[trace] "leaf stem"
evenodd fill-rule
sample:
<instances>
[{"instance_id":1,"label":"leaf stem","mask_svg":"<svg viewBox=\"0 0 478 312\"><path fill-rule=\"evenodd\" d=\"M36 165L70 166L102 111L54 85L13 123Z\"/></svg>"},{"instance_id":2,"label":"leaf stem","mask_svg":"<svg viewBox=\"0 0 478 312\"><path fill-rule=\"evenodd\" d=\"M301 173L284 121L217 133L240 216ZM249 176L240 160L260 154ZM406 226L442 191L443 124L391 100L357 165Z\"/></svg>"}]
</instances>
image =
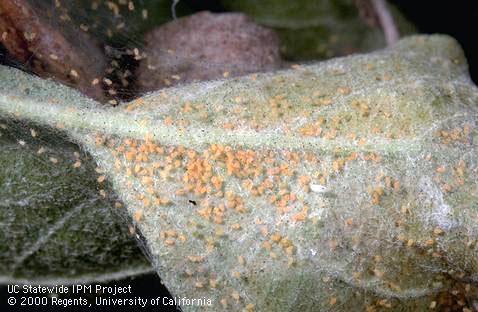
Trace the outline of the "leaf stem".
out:
<instances>
[{"instance_id":1,"label":"leaf stem","mask_svg":"<svg viewBox=\"0 0 478 312\"><path fill-rule=\"evenodd\" d=\"M391 45L398 41L400 37L399 32L392 16L386 4L386 0L371 0L381 26L384 32L385 37L387 45Z\"/></svg>"}]
</instances>

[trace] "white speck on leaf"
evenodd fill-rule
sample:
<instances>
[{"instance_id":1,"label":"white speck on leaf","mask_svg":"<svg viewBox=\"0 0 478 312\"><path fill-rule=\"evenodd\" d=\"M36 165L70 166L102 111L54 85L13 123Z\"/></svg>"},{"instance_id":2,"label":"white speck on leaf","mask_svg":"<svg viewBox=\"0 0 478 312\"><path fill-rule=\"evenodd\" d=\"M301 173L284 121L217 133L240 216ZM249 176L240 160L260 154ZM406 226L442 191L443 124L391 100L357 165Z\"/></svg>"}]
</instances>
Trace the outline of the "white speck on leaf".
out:
<instances>
[{"instance_id":1,"label":"white speck on leaf","mask_svg":"<svg viewBox=\"0 0 478 312\"><path fill-rule=\"evenodd\" d=\"M321 185L317 184L310 183L310 187L311 191L318 193L322 193L326 192L326 187Z\"/></svg>"}]
</instances>

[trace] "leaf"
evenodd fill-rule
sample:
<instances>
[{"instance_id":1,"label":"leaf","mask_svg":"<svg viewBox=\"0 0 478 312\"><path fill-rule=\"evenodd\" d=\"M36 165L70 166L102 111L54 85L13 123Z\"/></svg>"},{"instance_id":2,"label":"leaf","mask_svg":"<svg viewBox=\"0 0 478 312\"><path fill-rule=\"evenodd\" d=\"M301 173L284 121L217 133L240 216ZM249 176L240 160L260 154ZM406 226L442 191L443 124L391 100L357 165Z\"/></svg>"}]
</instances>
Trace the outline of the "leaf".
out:
<instances>
[{"instance_id":1,"label":"leaf","mask_svg":"<svg viewBox=\"0 0 478 312\"><path fill-rule=\"evenodd\" d=\"M24 0L26 5L27 3L39 11L47 13L51 17L50 23L60 29L73 26L79 30L81 25L85 32L90 34L101 42L114 46L120 46L125 44L137 46L142 40L138 41L146 32L159 25L172 20L171 1L165 0L135 1L123 1L119 4L109 1L100 1L92 2L88 0L60 1L52 3L39 0ZM178 15L190 14L192 11L191 7L187 5L181 5L176 7ZM70 29L70 36L68 37L74 41L74 37ZM81 43L77 43L81 48Z\"/></svg>"},{"instance_id":2,"label":"leaf","mask_svg":"<svg viewBox=\"0 0 478 312\"><path fill-rule=\"evenodd\" d=\"M323 59L355 53L372 51L385 46L385 40L382 31L379 26L369 26L360 16L353 0L324 0L318 1L298 0L294 1L280 0L266 0L260 1L248 0L242 1L222 0L223 5L230 10L243 12L255 18L258 23L271 27L278 33L281 39L283 53L286 58L293 61L302 60L314 60ZM404 35L415 32L414 27L395 8L390 7L400 32Z\"/></svg>"},{"instance_id":3,"label":"leaf","mask_svg":"<svg viewBox=\"0 0 478 312\"><path fill-rule=\"evenodd\" d=\"M113 215L114 204L113 197L103 198L99 193L100 188L112 193L108 185L98 185L95 176L95 165L90 156L81 151L77 146L65 140L65 136L36 124L0 119L0 220L2 227L0 234L0 283L61 283L65 284L96 281L104 281L149 272L151 268L132 238Z\"/></svg>"},{"instance_id":4,"label":"leaf","mask_svg":"<svg viewBox=\"0 0 478 312\"><path fill-rule=\"evenodd\" d=\"M434 299L441 307L449 301L437 299L437 293L446 293L468 282L471 296L477 287L478 250L475 244L478 230L475 220L478 210L478 161L475 141L478 137L478 92L468 77L463 53L454 40L444 36L416 36L404 39L390 49L267 74L253 75L235 79L199 83L158 91L120 107L107 109L71 90L24 74L13 69L1 67L0 114L11 120L26 120L64 131L68 137L89 152L104 171L144 239L151 262L173 295L212 300L210 310L310 311L336 309L347 311L383 306L393 311L425 311ZM196 306L183 305L184 310L197 310Z\"/></svg>"}]
</instances>

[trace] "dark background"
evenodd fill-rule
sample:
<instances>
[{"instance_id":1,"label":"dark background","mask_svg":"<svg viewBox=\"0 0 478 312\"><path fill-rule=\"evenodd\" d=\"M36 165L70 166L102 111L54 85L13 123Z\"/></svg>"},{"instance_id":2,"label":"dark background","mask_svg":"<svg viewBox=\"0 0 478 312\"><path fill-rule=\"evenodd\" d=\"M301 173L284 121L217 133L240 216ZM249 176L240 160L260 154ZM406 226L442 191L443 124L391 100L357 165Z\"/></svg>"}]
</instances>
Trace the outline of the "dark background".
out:
<instances>
[{"instance_id":1,"label":"dark background","mask_svg":"<svg viewBox=\"0 0 478 312\"><path fill-rule=\"evenodd\" d=\"M405 1L393 0L392 3L398 6L401 11L411 22L415 24L420 33L437 33L448 34L457 39L463 48L469 63L472 79L478 84L478 1L437 1L415 0ZM104 285L122 285L126 286L131 285L133 292L132 296L140 296L143 298L154 298L169 295L156 274L150 274L113 282ZM219 12L224 10L217 1L211 0L190 0L182 2L197 10L207 10ZM5 311L11 309L7 304L8 293L6 287L0 287L0 310ZM178 311L173 308L164 307L155 311ZM141 308L136 307L127 310L137 310Z\"/></svg>"},{"instance_id":2,"label":"dark background","mask_svg":"<svg viewBox=\"0 0 478 312\"><path fill-rule=\"evenodd\" d=\"M429 33L427 34L438 33L447 34L458 40L464 50L470 66L471 75L474 82L478 84L478 1L450 1L406 0L408 1L392 0L390 2L398 6L400 10L417 28L420 33Z\"/></svg>"},{"instance_id":3,"label":"dark background","mask_svg":"<svg viewBox=\"0 0 478 312\"><path fill-rule=\"evenodd\" d=\"M432 34L436 33L447 34L458 40L465 52L465 54L470 66L470 70L473 81L478 84L478 1L474 0L414 0L387 0L392 4L396 5L405 16L410 21L415 25L419 33ZM192 7L194 11L205 10L220 12L224 11L218 0L187 0L182 2L185 5ZM180 7L181 1L178 5Z\"/></svg>"}]
</instances>

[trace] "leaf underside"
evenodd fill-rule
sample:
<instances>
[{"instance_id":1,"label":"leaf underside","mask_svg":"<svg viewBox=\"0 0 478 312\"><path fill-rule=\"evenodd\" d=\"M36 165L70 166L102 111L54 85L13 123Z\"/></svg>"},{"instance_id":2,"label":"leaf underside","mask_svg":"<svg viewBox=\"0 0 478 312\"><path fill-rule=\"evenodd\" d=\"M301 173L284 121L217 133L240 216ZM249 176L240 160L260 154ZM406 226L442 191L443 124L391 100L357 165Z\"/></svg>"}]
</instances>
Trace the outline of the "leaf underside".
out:
<instances>
[{"instance_id":1,"label":"leaf underside","mask_svg":"<svg viewBox=\"0 0 478 312\"><path fill-rule=\"evenodd\" d=\"M475 286L478 261L476 216L478 211L477 108L478 92L466 74L466 61L455 41L443 36L417 36L402 40L392 48L366 55L353 56L289 70L228 80L194 84L159 91L117 108L106 109L70 90L2 67L2 75L11 79L1 87L0 113L11 119L30 120L64 130L72 140L88 151L104 171L118 196L125 204L124 212L131 216L147 247L151 262L173 295L212 299L213 305L206 309L236 311L253 306L260 310L283 311L302 310L335 310L350 311L375 305L390 306L393 311L425 310L438 292L451 290L457 282L466 281ZM185 310L201 309L194 306L184 306ZM25 85L32 91L28 96L24 91Z\"/></svg>"}]
</instances>

